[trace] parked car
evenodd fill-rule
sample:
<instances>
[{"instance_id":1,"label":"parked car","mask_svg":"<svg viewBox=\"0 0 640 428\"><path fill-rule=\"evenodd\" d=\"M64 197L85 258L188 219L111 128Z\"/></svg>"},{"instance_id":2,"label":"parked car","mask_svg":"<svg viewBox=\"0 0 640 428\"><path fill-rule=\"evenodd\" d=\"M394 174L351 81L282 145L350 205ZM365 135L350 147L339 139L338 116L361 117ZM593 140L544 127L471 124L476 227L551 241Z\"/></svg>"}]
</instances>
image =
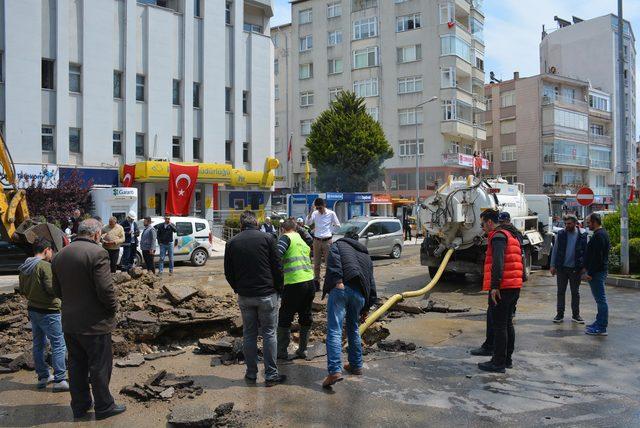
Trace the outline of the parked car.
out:
<instances>
[{"instance_id":1,"label":"parked car","mask_svg":"<svg viewBox=\"0 0 640 428\"><path fill-rule=\"evenodd\" d=\"M358 233L360 242L366 246L370 255L375 256L387 255L396 259L400 258L404 244L402 225L399 219L392 217L355 217L343 224L333 237L334 241L343 237L346 232L351 231Z\"/></svg>"},{"instance_id":2,"label":"parked car","mask_svg":"<svg viewBox=\"0 0 640 428\"><path fill-rule=\"evenodd\" d=\"M15 244L0 239L0 272L17 272L18 268L29 256L23 248Z\"/></svg>"}]
</instances>

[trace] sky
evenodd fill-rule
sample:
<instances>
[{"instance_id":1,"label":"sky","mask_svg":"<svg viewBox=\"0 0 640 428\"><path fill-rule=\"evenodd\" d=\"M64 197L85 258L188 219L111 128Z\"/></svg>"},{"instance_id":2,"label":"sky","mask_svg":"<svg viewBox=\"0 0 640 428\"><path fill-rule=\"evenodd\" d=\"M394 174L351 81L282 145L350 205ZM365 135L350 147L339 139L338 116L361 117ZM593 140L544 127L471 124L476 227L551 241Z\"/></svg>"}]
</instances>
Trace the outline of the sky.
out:
<instances>
[{"instance_id":1,"label":"sky","mask_svg":"<svg viewBox=\"0 0 640 428\"><path fill-rule=\"evenodd\" d=\"M539 45L541 38L542 24L549 28L556 28L555 16L568 20L575 16L585 20L611 13L617 13L617 0L484 0L485 27L484 36L486 45L485 58L485 70L488 81L490 71L494 71L497 78L510 79L515 71L519 71L522 77L539 74ZM640 0L623 0L623 16L631 22L636 38L640 40ZM290 5L288 0L274 0L274 15L271 25L278 25L290 22ZM640 95L640 78L636 78L638 86L636 93ZM640 96L638 96L638 105L640 109ZM640 61L640 55L637 55L636 61Z\"/></svg>"}]
</instances>

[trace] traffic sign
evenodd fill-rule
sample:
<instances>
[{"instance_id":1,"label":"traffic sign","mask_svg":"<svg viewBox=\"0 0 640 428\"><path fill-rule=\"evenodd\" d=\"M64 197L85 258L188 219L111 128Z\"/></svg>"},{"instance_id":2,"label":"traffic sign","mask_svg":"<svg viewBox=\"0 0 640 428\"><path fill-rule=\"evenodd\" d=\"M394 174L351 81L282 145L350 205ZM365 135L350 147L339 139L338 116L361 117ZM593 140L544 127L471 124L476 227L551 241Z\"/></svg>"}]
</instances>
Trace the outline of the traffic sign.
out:
<instances>
[{"instance_id":1,"label":"traffic sign","mask_svg":"<svg viewBox=\"0 0 640 428\"><path fill-rule=\"evenodd\" d=\"M594 201L594 193L591 189L587 187L582 187L584 188L579 189L576 196L577 201L580 205L585 206L590 206Z\"/></svg>"}]
</instances>

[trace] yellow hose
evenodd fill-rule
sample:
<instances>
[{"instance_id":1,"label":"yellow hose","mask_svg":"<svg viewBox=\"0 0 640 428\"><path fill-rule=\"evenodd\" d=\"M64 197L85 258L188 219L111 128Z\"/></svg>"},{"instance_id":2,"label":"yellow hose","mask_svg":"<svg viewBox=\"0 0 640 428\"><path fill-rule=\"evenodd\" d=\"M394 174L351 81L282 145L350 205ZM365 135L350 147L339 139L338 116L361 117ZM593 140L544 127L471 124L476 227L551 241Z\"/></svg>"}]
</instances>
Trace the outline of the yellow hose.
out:
<instances>
[{"instance_id":1,"label":"yellow hose","mask_svg":"<svg viewBox=\"0 0 640 428\"><path fill-rule=\"evenodd\" d=\"M446 266L454 251L453 249L449 249L446 253L435 275L427 285L421 289L397 294L388 299L385 303L368 317L363 324L358 328L361 335L377 320L392 307L398 302L408 298L422 296L432 289L437 283L442 275Z\"/></svg>"}]
</instances>

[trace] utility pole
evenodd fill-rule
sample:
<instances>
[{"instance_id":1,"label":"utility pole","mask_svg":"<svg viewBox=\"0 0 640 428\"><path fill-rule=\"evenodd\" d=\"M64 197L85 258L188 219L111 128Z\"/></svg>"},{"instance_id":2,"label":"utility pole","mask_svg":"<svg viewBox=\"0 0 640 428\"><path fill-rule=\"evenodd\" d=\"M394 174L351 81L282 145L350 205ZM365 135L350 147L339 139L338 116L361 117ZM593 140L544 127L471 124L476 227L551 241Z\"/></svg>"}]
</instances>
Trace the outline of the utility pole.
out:
<instances>
[{"instance_id":1,"label":"utility pole","mask_svg":"<svg viewBox=\"0 0 640 428\"><path fill-rule=\"evenodd\" d=\"M287 162L287 180L288 186L292 194L292 170L290 173L290 164L292 164L292 160L293 159L289 160L289 144L293 144L292 137L289 128L289 56L288 35L286 31L283 32L284 37L285 47L284 53L285 59L285 116L286 138Z\"/></svg>"},{"instance_id":2,"label":"utility pole","mask_svg":"<svg viewBox=\"0 0 640 428\"><path fill-rule=\"evenodd\" d=\"M620 170L622 180L620 192L620 229L621 233L620 237L621 249L621 273L625 275L629 275L629 258L628 203L628 146L625 120L626 116L624 76L624 68L625 64L624 53L624 30L623 7L623 0L618 0L618 80L619 92L618 105L619 112L618 117L619 121L620 145Z\"/></svg>"},{"instance_id":3,"label":"utility pole","mask_svg":"<svg viewBox=\"0 0 640 428\"><path fill-rule=\"evenodd\" d=\"M434 101L438 99L438 96L434 96L428 100L421 103L415 106L414 110L415 128L415 141L416 171L416 210L420 203L419 166L419 151L418 128L418 109L422 106L426 104ZM425 116L423 113L423 123ZM424 142L423 145L424 148Z\"/></svg>"}]
</instances>

